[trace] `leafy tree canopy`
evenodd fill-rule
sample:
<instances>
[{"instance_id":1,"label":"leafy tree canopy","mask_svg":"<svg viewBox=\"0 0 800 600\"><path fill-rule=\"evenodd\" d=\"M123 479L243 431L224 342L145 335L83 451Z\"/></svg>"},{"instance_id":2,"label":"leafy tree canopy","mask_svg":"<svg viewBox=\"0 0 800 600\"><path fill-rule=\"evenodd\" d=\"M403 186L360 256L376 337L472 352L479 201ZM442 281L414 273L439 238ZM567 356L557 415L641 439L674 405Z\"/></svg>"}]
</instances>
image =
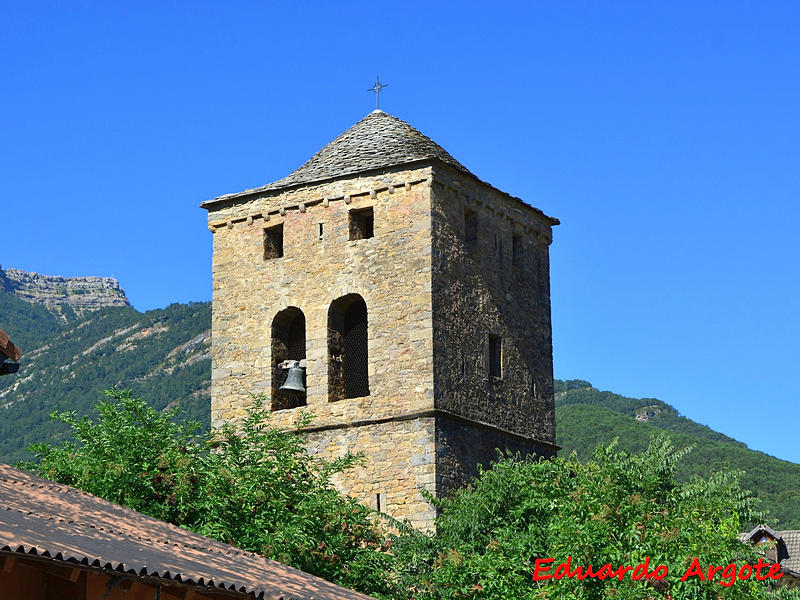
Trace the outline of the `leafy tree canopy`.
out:
<instances>
[{"instance_id":1,"label":"leafy tree canopy","mask_svg":"<svg viewBox=\"0 0 800 600\"><path fill-rule=\"evenodd\" d=\"M352 455L329 462L307 454L297 433L309 422L309 416L301 417L294 433L268 427L268 411L263 408L263 399L258 397L237 430L230 424L203 434L199 422L175 422L175 412L158 412L126 391L111 389L97 407L99 418L78 417L70 412L53 413L53 417L69 425L73 438L57 445L36 444L31 448L40 461L21 465L43 477L82 489L95 495L218 540L252 551L340 584L370 593L387 592L390 556L385 550L384 535L371 518L371 511L333 489L329 479L359 459Z\"/></svg>"},{"instance_id":2,"label":"leafy tree canopy","mask_svg":"<svg viewBox=\"0 0 800 600\"><path fill-rule=\"evenodd\" d=\"M208 536L259 553L346 586L387 599L596 600L725 600L800 598L800 593L751 579L724 586L721 572L710 582L695 577L679 580L696 557L704 572L710 566L757 564L762 557L755 548L737 540L744 523L761 520L753 498L739 487L739 472L725 471L681 482L675 478L676 466L688 450L676 451L665 434L652 439L649 448L636 455L612 445L599 447L588 461L581 463L576 455L548 460L524 460L508 455L481 473L470 486L444 499L431 499L439 508L435 532L421 533L400 524L390 534L377 526L373 512L334 490L329 480L360 459L351 455L330 462L307 454L298 435L311 417L301 417L294 432L269 428L268 413L259 397L240 423L203 433L198 423L176 421L174 412L158 412L125 391L111 390L98 406L99 418L78 417L73 413L54 413L72 430L72 438L57 445L39 444L32 447L40 462L22 465L34 472ZM634 566L649 559L649 572L664 564L669 573L661 579L622 577L532 580L538 559L553 559L549 573L569 558L572 568Z\"/></svg>"},{"instance_id":3,"label":"leafy tree canopy","mask_svg":"<svg viewBox=\"0 0 800 600\"><path fill-rule=\"evenodd\" d=\"M712 584L695 577L680 581L695 556L705 571L709 565L754 564L761 558L756 549L737 540L743 523L760 519L752 497L740 489L737 472L720 472L683 483L675 480L676 465L687 450L675 451L666 435L652 439L649 448L638 455L619 450L615 444L600 446L584 465L574 455L542 462L506 457L484 472L468 487L448 498L435 500L440 510L435 534L406 535L394 546L406 599L471 598L537 600L570 598L579 600L622 599L712 600L800 597L787 589L771 590L769 584L751 579L722 587L719 573ZM596 572L609 563L614 571L620 566L635 566L649 558L649 571L665 564L669 573L662 579L648 578L634 581L630 571L622 578L567 578L532 581L537 559L551 559L549 574L571 556L571 569L593 565Z\"/></svg>"}]
</instances>

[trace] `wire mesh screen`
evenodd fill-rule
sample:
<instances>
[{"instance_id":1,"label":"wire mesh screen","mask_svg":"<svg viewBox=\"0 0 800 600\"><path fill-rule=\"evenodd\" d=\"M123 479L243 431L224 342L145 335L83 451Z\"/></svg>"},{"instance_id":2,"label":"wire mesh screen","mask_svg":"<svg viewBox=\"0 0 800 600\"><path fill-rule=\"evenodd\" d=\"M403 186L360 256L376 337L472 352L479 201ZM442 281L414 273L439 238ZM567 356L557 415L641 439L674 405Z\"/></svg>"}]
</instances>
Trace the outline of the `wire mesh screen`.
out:
<instances>
[{"instance_id":1,"label":"wire mesh screen","mask_svg":"<svg viewBox=\"0 0 800 600\"><path fill-rule=\"evenodd\" d=\"M289 329L287 342L288 350L288 360L301 360L305 358L306 343L305 334L305 319L300 315L293 320Z\"/></svg>"},{"instance_id":2,"label":"wire mesh screen","mask_svg":"<svg viewBox=\"0 0 800 600\"><path fill-rule=\"evenodd\" d=\"M362 300L353 302L346 312L344 322L344 343L345 349L343 359L343 363L345 390L345 397L350 398L360 397L369 395L368 372L367 323L366 304Z\"/></svg>"}]
</instances>

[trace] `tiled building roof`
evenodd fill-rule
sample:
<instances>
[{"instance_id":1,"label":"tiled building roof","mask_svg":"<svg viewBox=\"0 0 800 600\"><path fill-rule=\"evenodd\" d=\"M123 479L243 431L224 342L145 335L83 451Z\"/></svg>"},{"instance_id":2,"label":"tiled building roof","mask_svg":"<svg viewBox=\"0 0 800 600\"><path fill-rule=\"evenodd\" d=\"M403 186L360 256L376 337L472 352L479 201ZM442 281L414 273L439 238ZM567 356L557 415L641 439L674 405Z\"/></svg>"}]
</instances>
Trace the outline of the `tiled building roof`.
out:
<instances>
[{"instance_id":1,"label":"tiled building roof","mask_svg":"<svg viewBox=\"0 0 800 600\"><path fill-rule=\"evenodd\" d=\"M748 533L740 535L740 539L754 543L758 543L765 537L777 543L776 553L778 561L781 565L783 571L796 578L800 578L800 530L786 530L780 531L774 530L765 525L758 525L753 530Z\"/></svg>"},{"instance_id":2,"label":"tiled building roof","mask_svg":"<svg viewBox=\"0 0 800 600\"><path fill-rule=\"evenodd\" d=\"M220 200L227 200L250 194L275 190L362 172L392 167L427 159L437 159L467 174L472 174L438 144L401 119L379 110L375 110L359 121L320 150L304 164L286 177L264 186L225 196L203 203L203 207Z\"/></svg>"},{"instance_id":3,"label":"tiled building roof","mask_svg":"<svg viewBox=\"0 0 800 600\"><path fill-rule=\"evenodd\" d=\"M8 334L1 330L0 331L0 362L6 358L15 361L19 361L21 354L21 350L12 343L11 342Z\"/></svg>"},{"instance_id":4,"label":"tiled building roof","mask_svg":"<svg viewBox=\"0 0 800 600\"><path fill-rule=\"evenodd\" d=\"M785 544L788 556L781 561L782 569L792 571L798 577L800 577L800 530L786 530L780 532L781 538Z\"/></svg>"},{"instance_id":5,"label":"tiled building roof","mask_svg":"<svg viewBox=\"0 0 800 600\"><path fill-rule=\"evenodd\" d=\"M234 591L257 598L291 600L369 600L369 597L260 556L204 537L106 501L71 487L47 481L0 463L0 552L23 553L134 576L159 578L187 584Z\"/></svg>"}]
</instances>

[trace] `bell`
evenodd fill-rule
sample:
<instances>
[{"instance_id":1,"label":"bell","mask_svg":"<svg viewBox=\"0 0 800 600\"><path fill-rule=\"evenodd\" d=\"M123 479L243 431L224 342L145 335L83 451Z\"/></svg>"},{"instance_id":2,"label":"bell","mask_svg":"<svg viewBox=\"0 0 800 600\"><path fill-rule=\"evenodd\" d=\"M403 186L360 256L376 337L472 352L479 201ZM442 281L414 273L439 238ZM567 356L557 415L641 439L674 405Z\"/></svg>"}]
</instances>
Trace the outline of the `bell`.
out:
<instances>
[{"instance_id":1,"label":"bell","mask_svg":"<svg viewBox=\"0 0 800 600\"><path fill-rule=\"evenodd\" d=\"M306 391L303 381L304 376L303 369L298 366L293 366L288 369L288 375L286 381L279 389L279 391L283 391L295 393L305 393Z\"/></svg>"}]
</instances>

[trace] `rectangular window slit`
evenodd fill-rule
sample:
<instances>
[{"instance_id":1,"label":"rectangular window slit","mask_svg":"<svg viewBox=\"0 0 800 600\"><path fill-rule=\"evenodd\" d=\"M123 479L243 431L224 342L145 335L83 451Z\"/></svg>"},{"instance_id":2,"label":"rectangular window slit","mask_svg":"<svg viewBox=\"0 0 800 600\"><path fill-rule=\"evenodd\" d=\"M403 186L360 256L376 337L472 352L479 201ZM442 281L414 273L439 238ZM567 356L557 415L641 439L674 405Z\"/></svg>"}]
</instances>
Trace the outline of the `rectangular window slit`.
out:
<instances>
[{"instance_id":1,"label":"rectangular window slit","mask_svg":"<svg viewBox=\"0 0 800 600\"><path fill-rule=\"evenodd\" d=\"M264 260L268 260L283 257L283 223L275 226L263 229Z\"/></svg>"},{"instance_id":2,"label":"rectangular window slit","mask_svg":"<svg viewBox=\"0 0 800 600\"><path fill-rule=\"evenodd\" d=\"M478 224L476 211L466 208L464 212L465 228L465 244L468 251L474 253L477 248Z\"/></svg>"},{"instance_id":3,"label":"rectangular window slit","mask_svg":"<svg viewBox=\"0 0 800 600\"><path fill-rule=\"evenodd\" d=\"M323 237L323 223L319 223L318 228L318 235L321 240Z\"/></svg>"},{"instance_id":4,"label":"rectangular window slit","mask_svg":"<svg viewBox=\"0 0 800 600\"><path fill-rule=\"evenodd\" d=\"M502 338L496 335L490 334L489 337L489 376L498 379L502 378Z\"/></svg>"},{"instance_id":5,"label":"rectangular window slit","mask_svg":"<svg viewBox=\"0 0 800 600\"><path fill-rule=\"evenodd\" d=\"M512 262L513 266L522 268L523 264L523 240L521 235L515 234L512 237Z\"/></svg>"},{"instance_id":6,"label":"rectangular window slit","mask_svg":"<svg viewBox=\"0 0 800 600\"><path fill-rule=\"evenodd\" d=\"M350 234L350 240L355 240L366 239L374 237L374 216L373 207L357 210L351 210L349 214L350 218L349 226Z\"/></svg>"}]
</instances>

